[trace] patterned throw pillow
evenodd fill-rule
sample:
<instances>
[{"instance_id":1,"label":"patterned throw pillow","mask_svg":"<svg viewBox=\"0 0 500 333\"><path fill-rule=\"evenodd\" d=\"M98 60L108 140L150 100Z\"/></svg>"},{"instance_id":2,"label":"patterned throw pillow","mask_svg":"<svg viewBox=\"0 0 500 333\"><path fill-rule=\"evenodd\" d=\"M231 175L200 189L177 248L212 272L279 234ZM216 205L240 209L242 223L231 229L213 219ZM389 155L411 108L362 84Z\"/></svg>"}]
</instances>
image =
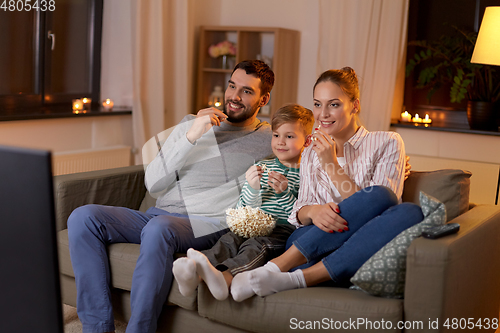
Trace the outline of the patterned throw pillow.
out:
<instances>
[{"instance_id":1,"label":"patterned throw pillow","mask_svg":"<svg viewBox=\"0 0 500 333\"><path fill-rule=\"evenodd\" d=\"M444 224L446 220L446 212L445 205L436 199L420 191L420 204L424 217L423 221L403 231L365 262L350 280L354 285L351 289L363 290L372 295L385 297L402 298L404 293L405 282L407 250L412 241L421 235L422 231Z\"/></svg>"}]
</instances>

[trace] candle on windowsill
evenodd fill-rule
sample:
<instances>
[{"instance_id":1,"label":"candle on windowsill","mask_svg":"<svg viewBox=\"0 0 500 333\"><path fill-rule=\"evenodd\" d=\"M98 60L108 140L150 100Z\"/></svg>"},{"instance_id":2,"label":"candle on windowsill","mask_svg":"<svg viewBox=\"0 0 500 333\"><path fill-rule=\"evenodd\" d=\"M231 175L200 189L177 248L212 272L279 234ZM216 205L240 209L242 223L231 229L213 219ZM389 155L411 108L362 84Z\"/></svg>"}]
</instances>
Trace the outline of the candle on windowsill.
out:
<instances>
[{"instance_id":1,"label":"candle on windowsill","mask_svg":"<svg viewBox=\"0 0 500 333\"><path fill-rule=\"evenodd\" d=\"M432 123L432 119L430 119L428 114L427 113L425 117L422 121L423 123L428 124Z\"/></svg>"},{"instance_id":2,"label":"candle on windowsill","mask_svg":"<svg viewBox=\"0 0 500 333\"><path fill-rule=\"evenodd\" d=\"M78 99L73 99L72 102L72 107L73 113L78 114L83 112L83 104L82 100Z\"/></svg>"},{"instance_id":3,"label":"candle on windowsill","mask_svg":"<svg viewBox=\"0 0 500 333\"><path fill-rule=\"evenodd\" d=\"M90 112L91 106L91 100L92 102L91 98L84 97L82 100L83 106L85 110L89 110Z\"/></svg>"},{"instance_id":4,"label":"candle on windowsill","mask_svg":"<svg viewBox=\"0 0 500 333\"><path fill-rule=\"evenodd\" d=\"M410 122L411 120L411 114L406 111L403 113L401 113L401 121L404 122Z\"/></svg>"},{"instance_id":5,"label":"candle on windowsill","mask_svg":"<svg viewBox=\"0 0 500 333\"><path fill-rule=\"evenodd\" d=\"M106 99L102 104L103 107L105 111L111 111L113 107L114 104L112 100L110 99Z\"/></svg>"},{"instance_id":6,"label":"candle on windowsill","mask_svg":"<svg viewBox=\"0 0 500 333\"><path fill-rule=\"evenodd\" d=\"M415 114L415 117L413 117L412 122L416 123L420 123L424 122L422 120L422 118L420 118L418 114Z\"/></svg>"}]
</instances>

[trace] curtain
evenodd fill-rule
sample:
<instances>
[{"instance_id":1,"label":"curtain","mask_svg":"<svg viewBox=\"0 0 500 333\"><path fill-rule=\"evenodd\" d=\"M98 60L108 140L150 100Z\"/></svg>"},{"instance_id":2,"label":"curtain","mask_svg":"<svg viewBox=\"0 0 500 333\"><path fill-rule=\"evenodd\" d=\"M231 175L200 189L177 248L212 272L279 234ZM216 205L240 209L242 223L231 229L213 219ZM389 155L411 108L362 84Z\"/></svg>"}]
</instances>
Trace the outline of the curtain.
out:
<instances>
[{"instance_id":1,"label":"curtain","mask_svg":"<svg viewBox=\"0 0 500 333\"><path fill-rule=\"evenodd\" d=\"M132 122L134 142L135 164L142 164L141 150L143 146L150 138L175 125L192 109L188 101L192 101L192 62L193 52L192 48L194 35L188 25L190 17L190 1L182 0L131 0L132 46L132 58L133 102Z\"/></svg>"},{"instance_id":2,"label":"curtain","mask_svg":"<svg viewBox=\"0 0 500 333\"><path fill-rule=\"evenodd\" d=\"M360 85L361 97L361 119L364 126L371 131L389 129L391 116L394 107L394 114L401 112L404 86L404 69L406 42L407 21L409 0L320 0L318 62L317 69L318 75L327 69L339 69L346 66L350 66L356 71Z\"/></svg>"}]
</instances>

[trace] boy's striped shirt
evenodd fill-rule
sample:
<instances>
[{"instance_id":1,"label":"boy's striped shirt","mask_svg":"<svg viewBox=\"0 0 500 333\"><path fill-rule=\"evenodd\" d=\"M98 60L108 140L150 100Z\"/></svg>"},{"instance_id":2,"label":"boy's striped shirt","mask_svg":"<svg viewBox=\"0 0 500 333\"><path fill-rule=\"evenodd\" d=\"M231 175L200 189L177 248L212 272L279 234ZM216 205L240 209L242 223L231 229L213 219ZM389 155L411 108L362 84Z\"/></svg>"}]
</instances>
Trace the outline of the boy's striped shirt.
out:
<instances>
[{"instance_id":1,"label":"boy's striped shirt","mask_svg":"<svg viewBox=\"0 0 500 333\"><path fill-rule=\"evenodd\" d=\"M258 207L267 213L272 215L277 219L277 224L288 224L287 220L292 210L294 204L297 198L299 185L300 181L299 168L289 168L285 166L276 158L273 159L263 160L257 163L260 167L265 166L265 170L260 181L260 190L254 190L246 181L243 187L237 207L245 206ZM288 178L288 188L283 192L277 195L272 187L268 185L268 173L271 171L276 171Z\"/></svg>"}]
</instances>

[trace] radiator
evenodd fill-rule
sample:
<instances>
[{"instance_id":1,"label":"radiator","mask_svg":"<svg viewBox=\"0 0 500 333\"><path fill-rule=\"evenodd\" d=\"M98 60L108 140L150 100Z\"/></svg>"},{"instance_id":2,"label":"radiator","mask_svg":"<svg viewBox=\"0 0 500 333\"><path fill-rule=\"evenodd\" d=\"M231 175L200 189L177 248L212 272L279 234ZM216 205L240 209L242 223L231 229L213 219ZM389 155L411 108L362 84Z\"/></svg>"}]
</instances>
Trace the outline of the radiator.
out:
<instances>
[{"instance_id":1,"label":"radiator","mask_svg":"<svg viewBox=\"0 0 500 333\"><path fill-rule=\"evenodd\" d=\"M53 175L58 175L107 169L119 167L129 166L131 162L131 147L127 146L111 146L113 147L108 147L84 150L61 152L54 152L52 155Z\"/></svg>"}]
</instances>

